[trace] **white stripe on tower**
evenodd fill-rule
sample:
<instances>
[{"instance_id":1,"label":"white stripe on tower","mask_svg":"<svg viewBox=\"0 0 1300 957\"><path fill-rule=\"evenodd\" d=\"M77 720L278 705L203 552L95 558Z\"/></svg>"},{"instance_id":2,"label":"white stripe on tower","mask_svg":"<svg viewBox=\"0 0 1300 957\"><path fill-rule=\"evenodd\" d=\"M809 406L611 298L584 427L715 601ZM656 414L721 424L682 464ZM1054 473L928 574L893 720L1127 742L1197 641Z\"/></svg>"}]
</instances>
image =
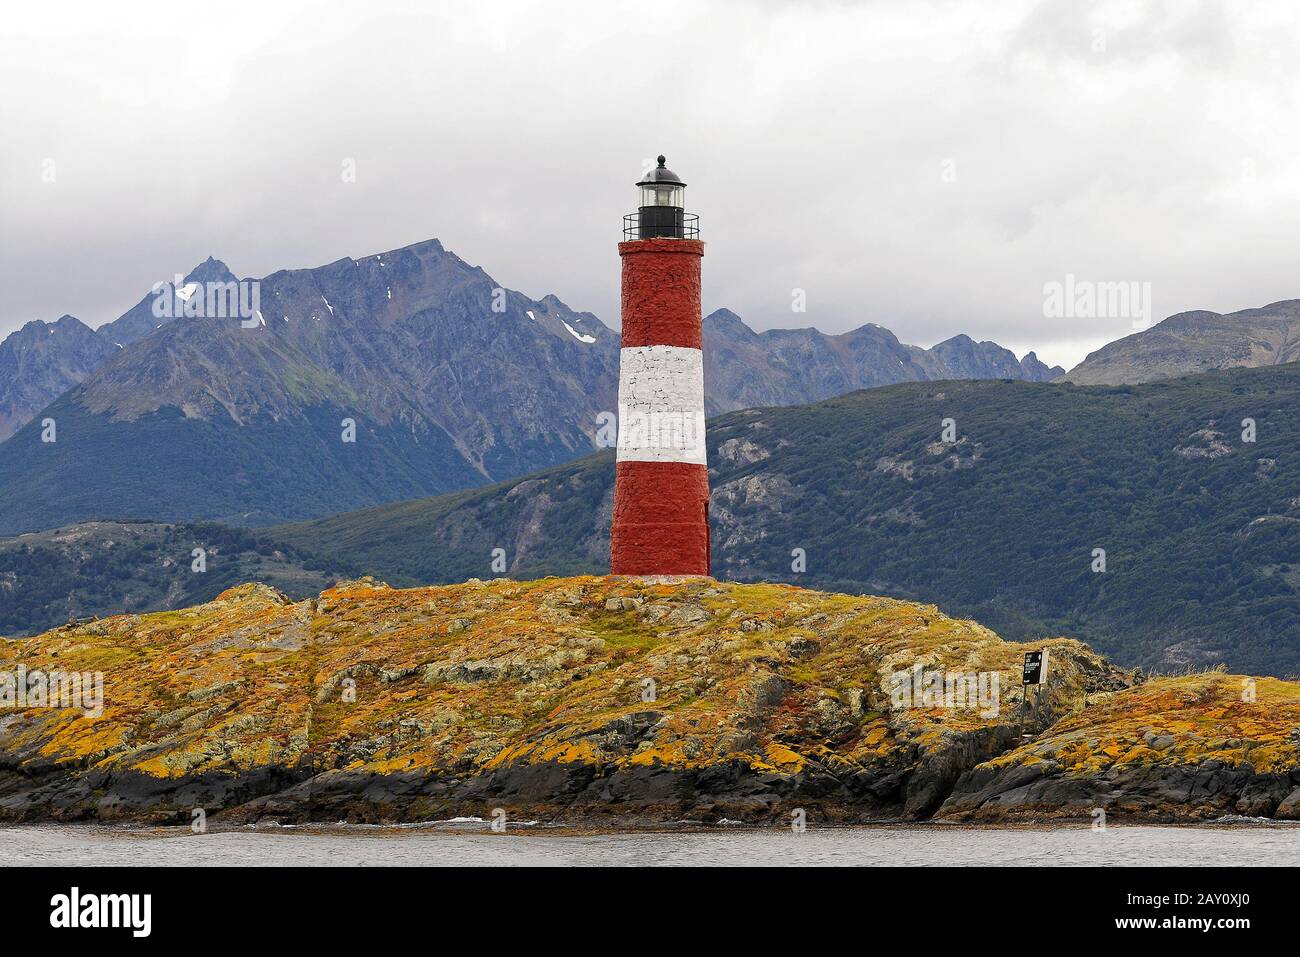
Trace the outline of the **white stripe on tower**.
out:
<instances>
[{"instance_id":1,"label":"white stripe on tower","mask_svg":"<svg viewBox=\"0 0 1300 957\"><path fill-rule=\"evenodd\" d=\"M623 347L620 354L618 462L670 462L706 465L705 426L702 351L697 348L662 345Z\"/></svg>"}]
</instances>

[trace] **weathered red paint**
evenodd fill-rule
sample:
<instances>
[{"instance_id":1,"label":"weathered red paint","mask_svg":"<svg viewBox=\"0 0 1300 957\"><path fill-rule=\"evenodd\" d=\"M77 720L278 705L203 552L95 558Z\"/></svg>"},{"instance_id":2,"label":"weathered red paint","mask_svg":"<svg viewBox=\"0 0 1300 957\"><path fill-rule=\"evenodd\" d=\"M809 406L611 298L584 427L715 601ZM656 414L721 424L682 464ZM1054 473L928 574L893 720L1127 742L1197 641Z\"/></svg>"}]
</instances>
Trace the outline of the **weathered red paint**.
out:
<instances>
[{"instance_id":1,"label":"weathered red paint","mask_svg":"<svg viewBox=\"0 0 1300 957\"><path fill-rule=\"evenodd\" d=\"M611 543L611 573L618 575L708 575L710 571L708 512L709 491L707 470L704 466L682 463L632 461L617 463Z\"/></svg>"},{"instance_id":2,"label":"weathered red paint","mask_svg":"<svg viewBox=\"0 0 1300 957\"><path fill-rule=\"evenodd\" d=\"M661 345L700 348L702 344L701 299L701 262L705 244L697 240L654 238L619 243L619 252L622 259L622 347Z\"/></svg>"}]
</instances>

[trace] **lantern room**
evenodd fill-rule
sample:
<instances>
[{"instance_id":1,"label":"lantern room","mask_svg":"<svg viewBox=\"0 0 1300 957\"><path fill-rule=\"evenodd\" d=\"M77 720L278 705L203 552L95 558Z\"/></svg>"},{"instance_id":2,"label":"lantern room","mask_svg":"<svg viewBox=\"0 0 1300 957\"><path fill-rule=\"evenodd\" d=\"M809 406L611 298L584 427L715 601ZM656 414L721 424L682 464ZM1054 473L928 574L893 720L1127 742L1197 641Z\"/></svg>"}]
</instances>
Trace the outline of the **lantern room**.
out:
<instances>
[{"instance_id":1,"label":"lantern room","mask_svg":"<svg viewBox=\"0 0 1300 957\"><path fill-rule=\"evenodd\" d=\"M625 238L630 240L657 238L698 238L697 216L685 212L684 203L685 184L676 173L666 168L666 157L660 154L657 158L657 166L649 170L645 177L636 184L639 190L639 212L625 217Z\"/></svg>"}]
</instances>

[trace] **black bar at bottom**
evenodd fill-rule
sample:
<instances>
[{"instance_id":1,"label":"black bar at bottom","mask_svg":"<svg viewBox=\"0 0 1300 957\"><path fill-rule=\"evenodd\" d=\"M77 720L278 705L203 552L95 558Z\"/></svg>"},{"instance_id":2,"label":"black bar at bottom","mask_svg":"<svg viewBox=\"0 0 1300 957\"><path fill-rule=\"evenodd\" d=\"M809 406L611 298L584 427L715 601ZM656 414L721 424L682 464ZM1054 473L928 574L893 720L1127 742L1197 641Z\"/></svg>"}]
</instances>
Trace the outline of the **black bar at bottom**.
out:
<instances>
[{"instance_id":1,"label":"black bar at bottom","mask_svg":"<svg viewBox=\"0 0 1300 957\"><path fill-rule=\"evenodd\" d=\"M128 946L191 944L214 932L220 940L292 945L371 944L441 928L478 926L497 945L517 934L522 946L536 947L538 935L554 931L567 937L580 925L603 938L633 931L667 939L701 921L723 921L729 945L751 934L766 942L834 919L848 931L865 920L878 929L906 929L950 943L984 932L1077 942L1103 938L1182 942L1196 935L1227 947L1261 932L1277 935L1295 927L1289 869L1002 868L863 869L736 869L724 874L685 869L624 868L615 878L590 868L540 875L521 869L295 868L65 868L6 869L0 876L8 936L30 948L33 938L113 939ZM119 912L130 914L119 895L149 895L148 936L136 935L143 922L115 928L53 927L60 896L70 902L74 887L80 901L114 894Z\"/></svg>"}]
</instances>

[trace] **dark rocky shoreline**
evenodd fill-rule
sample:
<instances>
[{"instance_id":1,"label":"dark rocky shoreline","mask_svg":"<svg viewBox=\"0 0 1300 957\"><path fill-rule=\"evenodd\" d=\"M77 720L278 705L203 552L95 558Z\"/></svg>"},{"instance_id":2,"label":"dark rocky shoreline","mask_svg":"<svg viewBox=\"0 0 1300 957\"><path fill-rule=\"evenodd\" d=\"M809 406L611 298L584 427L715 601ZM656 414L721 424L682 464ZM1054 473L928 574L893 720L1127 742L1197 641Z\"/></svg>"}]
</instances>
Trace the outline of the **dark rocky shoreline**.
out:
<instances>
[{"instance_id":1,"label":"dark rocky shoreline","mask_svg":"<svg viewBox=\"0 0 1300 957\"><path fill-rule=\"evenodd\" d=\"M509 819L579 825L599 822L618 827L651 827L685 821L783 826L797 808L819 824L916 823L926 821L969 824L1089 823L1099 807L1111 822L1166 824L1202 823L1232 816L1290 821L1300 820L1300 774L1261 774L1211 761L1197 767L1174 770L1134 769L1128 774L1097 778L1074 778L1055 768L1030 765L999 771L980 766L963 774L932 814L909 811L909 798L933 792L933 784L894 775L836 778L828 774L758 775L739 762L695 771L654 768L601 770L550 763L519 765L479 776L452 777L415 772L400 774L263 768L239 777L215 772L172 781L138 773L91 771L72 777L0 771L0 820L14 823L69 822L188 824L196 807L223 823L338 823L388 825L489 816L500 807Z\"/></svg>"}]
</instances>

